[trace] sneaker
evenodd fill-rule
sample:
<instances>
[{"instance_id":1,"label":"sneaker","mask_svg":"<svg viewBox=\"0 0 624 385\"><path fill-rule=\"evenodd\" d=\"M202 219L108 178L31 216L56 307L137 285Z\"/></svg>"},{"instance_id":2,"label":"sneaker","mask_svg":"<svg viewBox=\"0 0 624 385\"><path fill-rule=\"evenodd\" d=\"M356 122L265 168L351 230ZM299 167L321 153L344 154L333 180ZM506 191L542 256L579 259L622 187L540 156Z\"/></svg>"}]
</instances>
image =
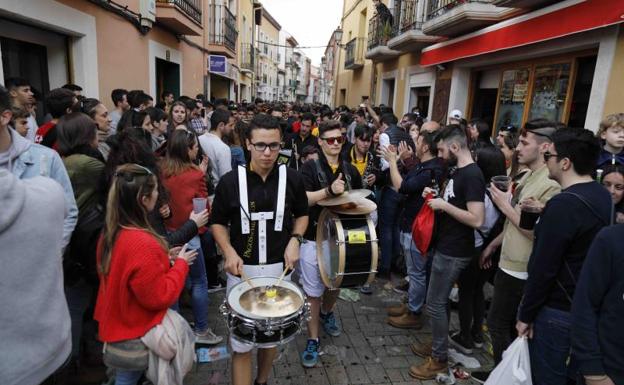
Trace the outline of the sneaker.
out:
<instances>
[{"instance_id":1,"label":"sneaker","mask_svg":"<svg viewBox=\"0 0 624 385\"><path fill-rule=\"evenodd\" d=\"M484 384L487 380L488 378L491 373L490 371L476 371L478 372L473 372L472 371L471 376L474 380L476 382L480 384Z\"/></svg>"},{"instance_id":2,"label":"sneaker","mask_svg":"<svg viewBox=\"0 0 624 385\"><path fill-rule=\"evenodd\" d=\"M472 354L473 350L473 345L464 340L460 333L458 332L449 337L449 342L450 344L459 351L464 354Z\"/></svg>"},{"instance_id":3,"label":"sneaker","mask_svg":"<svg viewBox=\"0 0 624 385\"><path fill-rule=\"evenodd\" d=\"M388 316L393 317L395 317L400 316L404 314L408 311L408 307L406 303L402 303L399 305L391 306L386 308Z\"/></svg>"},{"instance_id":4,"label":"sneaker","mask_svg":"<svg viewBox=\"0 0 624 385\"><path fill-rule=\"evenodd\" d=\"M360 287L359 291L363 294L368 295L372 294L373 292L372 288L370 284L364 284L364 285Z\"/></svg>"},{"instance_id":5,"label":"sneaker","mask_svg":"<svg viewBox=\"0 0 624 385\"><path fill-rule=\"evenodd\" d=\"M333 312L327 314L323 314L321 311L320 316L323 324L323 328L328 335L335 337L339 336L341 333L341 329L339 324Z\"/></svg>"},{"instance_id":6,"label":"sneaker","mask_svg":"<svg viewBox=\"0 0 624 385\"><path fill-rule=\"evenodd\" d=\"M218 292L222 290L226 290L224 289L227 288L220 283L218 284L213 286L209 286L208 293L213 293Z\"/></svg>"},{"instance_id":7,"label":"sneaker","mask_svg":"<svg viewBox=\"0 0 624 385\"><path fill-rule=\"evenodd\" d=\"M409 329L414 329L418 330L423 327L421 315L408 311L400 316L387 318L387 323L394 327L398 328Z\"/></svg>"},{"instance_id":8,"label":"sneaker","mask_svg":"<svg viewBox=\"0 0 624 385\"><path fill-rule=\"evenodd\" d=\"M223 341L223 337L217 335L209 328L202 332L195 332L196 341L194 341L198 344L200 344L215 345L220 343Z\"/></svg>"},{"instance_id":9,"label":"sneaker","mask_svg":"<svg viewBox=\"0 0 624 385\"><path fill-rule=\"evenodd\" d=\"M306 349L302 352L301 357L301 361L303 366L307 368L311 368L315 366L318 362L319 352L318 353L320 344L319 340L313 339L308 339Z\"/></svg>"},{"instance_id":10,"label":"sneaker","mask_svg":"<svg viewBox=\"0 0 624 385\"><path fill-rule=\"evenodd\" d=\"M431 341L426 343L415 343L410 345L410 347L413 353L418 356L422 358L427 358L431 356L432 352L432 345Z\"/></svg>"},{"instance_id":11,"label":"sneaker","mask_svg":"<svg viewBox=\"0 0 624 385\"><path fill-rule=\"evenodd\" d=\"M446 376L448 373L448 361L441 361L437 359L432 357L428 357L426 361L420 365L414 365L409 368L409 375L414 378L421 380L434 380L438 373L444 373Z\"/></svg>"},{"instance_id":12,"label":"sneaker","mask_svg":"<svg viewBox=\"0 0 624 385\"><path fill-rule=\"evenodd\" d=\"M393 287L393 291L399 294L407 294L409 287L409 282L405 281L402 282L402 283Z\"/></svg>"}]
</instances>

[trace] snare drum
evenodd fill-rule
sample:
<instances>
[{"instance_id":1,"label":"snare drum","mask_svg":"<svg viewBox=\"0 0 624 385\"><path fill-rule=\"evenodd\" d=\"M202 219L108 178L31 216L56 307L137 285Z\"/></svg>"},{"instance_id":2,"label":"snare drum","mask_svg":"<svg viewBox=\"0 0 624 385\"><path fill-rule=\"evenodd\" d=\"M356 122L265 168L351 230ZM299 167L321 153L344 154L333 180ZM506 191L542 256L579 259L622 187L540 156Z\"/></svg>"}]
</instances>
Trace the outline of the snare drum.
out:
<instances>
[{"instance_id":1,"label":"snare drum","mask_svg":"<svg viewBox=\"0 0 624 385\"><path fill-rule=\"evenodd\" d=\"M326 287L333 289L337 289L341 287L354 287L372 283L377 272L378 258L378 241L374 225L369 215L349 215L336 213L326 208L321 213L319 217L316 238L318 263L321 277Z\"/></svg>"},{"instance_id":2,"label":"snare drum","mask_svg":"<svg viewBox=\"0 0 624 385\"><path fill-rule=\"evenodd\" d=\"M307 321L309 306L305 301L305 296L301 289L293 283L288 281L282 281L279 286L275 286L276 296L269 297L266 290L279 280L275 277L254 277L246 281L242 281L233 286L227 295L221 309L226 321L232 338L241 343L261 348L271 348L287 343L300 333L303 324Z\"/></svg>"}]
</instances>

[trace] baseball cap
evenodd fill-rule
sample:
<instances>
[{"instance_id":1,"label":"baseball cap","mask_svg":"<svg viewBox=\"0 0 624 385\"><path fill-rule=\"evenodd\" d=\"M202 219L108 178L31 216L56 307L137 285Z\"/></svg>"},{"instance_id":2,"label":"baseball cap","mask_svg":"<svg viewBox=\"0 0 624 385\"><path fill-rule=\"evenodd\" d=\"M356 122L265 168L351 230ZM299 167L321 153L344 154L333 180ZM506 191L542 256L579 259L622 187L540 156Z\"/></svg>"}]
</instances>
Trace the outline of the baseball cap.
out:
<instances>
[{"instance_id":1,"label":"baseball cap","mask_svg":"<svg viewBox=\"0 0 624 385\"><path fill-rule=\"evenodd\" d=\"M455 109L451 112L450 117L453 118L458 119L462 119L463 115L461 111L457 109Z\"/></svg>"}]
</instances>

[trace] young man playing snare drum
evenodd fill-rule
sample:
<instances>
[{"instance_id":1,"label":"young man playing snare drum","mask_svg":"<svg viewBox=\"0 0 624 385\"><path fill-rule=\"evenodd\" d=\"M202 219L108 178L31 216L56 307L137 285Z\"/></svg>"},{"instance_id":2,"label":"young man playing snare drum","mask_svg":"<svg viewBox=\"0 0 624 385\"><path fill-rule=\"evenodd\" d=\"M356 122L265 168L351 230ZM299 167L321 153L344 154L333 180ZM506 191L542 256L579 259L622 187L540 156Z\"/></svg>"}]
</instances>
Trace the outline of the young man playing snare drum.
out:
<instances>
[{"instance_id":1,"label":"young man playing snare drum","mask_svg":"<svg viewBox=\"0 0 624 385\"><path fill-rule=\"evenodd\" d=\"M305 294L310 305L310 320L308 324L308 338L307 347L301 356L303 367L314 367L318 361L319 343L319 321L322 320L325 332L332 336L340 336L341 330L333 313L333 309L339 294L340 290L326 290L321 278L317 259L316 240L317 223L322 207L316 204L321 200L339 195L348 190L362 188L362 179L357 169L341 157L342 146L346 139L342 134L339 122L330 120L320 123L318 143L321 150L319 160L306 162L301 168L310 211L310 218L308 227L304 235L305 240L301 247L301 258L299 262L299 268Z\"/></svg>"},{"instance_id":2,"label":"young man playing snare drum","mask_svg":"<svg viewBox=\"0 0 624 385\"><path fill-rule=\"evenodd\" d=\"M285 166L277 166L276 161L282 146L282 135L278 121L270 116L258 115L250 124L246 145L252 157L248 169L242 166L224 175L217 186L211 214L212 232L225 257L225 269L228 274L227 291L242 280L238 277L243 274L247 277L270 276L279 277L285 268L293 269L299 258L299 247L308 222L308 210L305 190L301 177L296 171ZM245 344L230 337L230 342L233 352L232 385L248 385L252 383L252 361L251 352L253 345ZM255 385L266 384L277 352L276 348L258 349L258 369Z\"/></svg>"}]
</instances>

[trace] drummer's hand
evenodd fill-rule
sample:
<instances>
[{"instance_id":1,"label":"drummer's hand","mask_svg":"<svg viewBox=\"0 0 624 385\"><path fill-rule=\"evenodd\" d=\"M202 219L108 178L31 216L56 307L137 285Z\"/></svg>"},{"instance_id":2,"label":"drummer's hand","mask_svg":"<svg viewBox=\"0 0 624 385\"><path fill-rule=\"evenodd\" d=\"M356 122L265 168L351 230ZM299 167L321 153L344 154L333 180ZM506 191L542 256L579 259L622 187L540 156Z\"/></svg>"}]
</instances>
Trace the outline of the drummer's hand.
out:
<instances>
[{"instance_id":1,"label":"drummer's hand","mask_svg":"<svg viewBox=\"0 0 624 385\"><path fill-rule=\"evenodd\" d=\"M342 173L340 173L337 179L331 184L330 189L331 187L331 192L336 195L339 195L345 192L345 182L344 182Z\"/></svg>"},{"instance_id":2,"label":"drummer's hand","mask_svg":"<svg viewBox=\"0 0 624 385\"><path fill-rule=\"evenodd\" d=\"M295 238L291 238L286 248L284 256L285 264L285 269L294 269L299 259L299 249L300 251L299 241Z\"/></svg>"},{"instance_id":3,"label":"drummer's hand","mask_svg":"<svg viewBox=\"0 0 624 385\"><path fill-rule=\"evenodd\" d=\"M236 276L242 275L244 262L237 254L234 254L226 257L225 256L224 269L226 272Z\"/></svg>"}]
</instances>

